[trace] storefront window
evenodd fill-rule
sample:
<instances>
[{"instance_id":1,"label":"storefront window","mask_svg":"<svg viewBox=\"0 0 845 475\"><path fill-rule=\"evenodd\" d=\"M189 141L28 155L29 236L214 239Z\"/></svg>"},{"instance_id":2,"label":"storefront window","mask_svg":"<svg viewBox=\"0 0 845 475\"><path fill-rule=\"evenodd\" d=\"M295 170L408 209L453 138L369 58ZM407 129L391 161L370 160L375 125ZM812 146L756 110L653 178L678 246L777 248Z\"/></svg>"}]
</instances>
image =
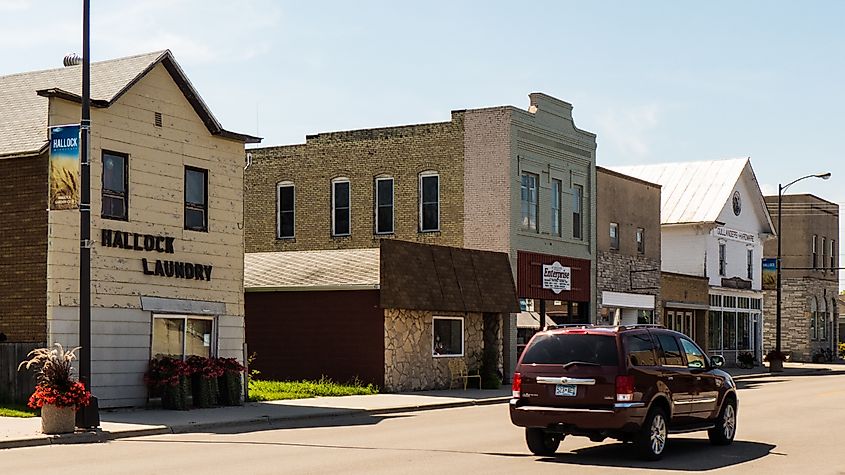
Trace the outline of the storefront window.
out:
<instances>
[{"instance_id":1,"label":"storefront window","mask_svg":"<svg viewBox=\"0 0 845 475\"><path fill-rule=\"evenodd\" d=\"M434 317L433 322L433 331L432 352L433 356L462 356L464 340L463 337L463 318L459 317Z\"/></svg>"},{"instance_id":2,"label":"storefront window","mask_svg":"<svg viewBox=\"0 0 845 475\"><path fill-rule=\"evenodd\" d=\"M182 316L169 316L165 317L154 317L153 322L152 357L163 356L185 357L195 355L208 357L213 356L213 337L214 321L209 318L194 318Z\"/></svg>"},{"instance_id":3,"label":"storefront window","mask_svg":"<svg viewBox=\"0 0 845 475\"><path fill-rule=\"evenodd\" d=\"M722 312L718 311L714 311L710 310L708 318L709 322L708 338L708 348L712 351L717 351L721 349L722 321Z\"/></svg>"},{"instance_id":4,"label":"storefront window","mask_svg":"<svg viewBox=\"0 0 845 475\"><path fill-rule=\"evenodd\" d=\"M752 350L751 345L751 314L747 313L741 312L737 314L737 323L738 345L738 350Z\"/></svg>"},{"instance_id":5,"label":"storefront window","mask_svg":"<svg viewBox=\"0 0 845 475\"><path fill-rule=\"evenodd\" d=\"M728 350L736 350L736 345L737 332L736 323L736 312L723 312L723 335L722 339L723 345L723 349Z\"/></svg>"},{"instance_id":6,"label":"storefront window","mask_svg":"<svg viewBox=\"0 0 845 475\"><path fill-rule=\"evenodd\" d=\"M638 310L638 317L637 324L652 324L654 321L654 310L644 310L640 309L642 310Z\"/></svg>"}]
</instances>

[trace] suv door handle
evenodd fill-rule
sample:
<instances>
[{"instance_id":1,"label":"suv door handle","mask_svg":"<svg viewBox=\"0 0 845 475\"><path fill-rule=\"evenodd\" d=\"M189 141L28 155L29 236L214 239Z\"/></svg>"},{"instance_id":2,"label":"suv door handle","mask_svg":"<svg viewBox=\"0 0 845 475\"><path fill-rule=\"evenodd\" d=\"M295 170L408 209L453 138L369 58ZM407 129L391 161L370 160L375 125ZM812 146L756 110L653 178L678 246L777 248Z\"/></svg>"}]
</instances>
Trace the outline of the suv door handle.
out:
<instances>
[{"instance_id":1,"label":"suv door handle","mask_svg":"<svg viewBox=\"0 0 845 475\"><path fill-rule=\"evenodd\" d=\"M675 378L673 376L669 376L668 375L667 380L671 381Z\"/></svg>"},{"instance_id":2,"label":"suv door handle","mask_svg":"<svg viewBox=\"0 0 845 475\"><path fill-rule=\"evenodd\" d=\"M696 381L700 381L701 380L701 376L697 376L695 377Z\"/></svg>"}]
</instances>

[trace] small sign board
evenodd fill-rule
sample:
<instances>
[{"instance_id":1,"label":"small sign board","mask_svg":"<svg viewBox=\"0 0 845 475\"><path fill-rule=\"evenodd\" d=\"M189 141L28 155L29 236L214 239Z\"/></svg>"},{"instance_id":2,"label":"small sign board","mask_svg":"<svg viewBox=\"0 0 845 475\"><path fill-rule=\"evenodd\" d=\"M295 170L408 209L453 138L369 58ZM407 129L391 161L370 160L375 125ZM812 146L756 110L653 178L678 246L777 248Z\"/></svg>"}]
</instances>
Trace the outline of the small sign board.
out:
<instances>
[{"instance_id":1,"label":"small sign board","mask_svg":"<svg viewBox=\"0 0 845 475\"><path fill-rule=\"evenodd\" d=\"M557 294L563 291L571 291L571 268L562 266L557 260L552 265L543 265L542 268L543 273L542 286L544 289L548 289Z\"/></svg>"},{"instance_id":2,"label":"small sign board","mask_svg":"<svg viewBox=\"0 0 845 475\"><path fill-rule=\"evenodd\" d=\"M777 258L764 258L762 261L762 288L765 290L776 290Z\"/></svg>"}]
</instances>

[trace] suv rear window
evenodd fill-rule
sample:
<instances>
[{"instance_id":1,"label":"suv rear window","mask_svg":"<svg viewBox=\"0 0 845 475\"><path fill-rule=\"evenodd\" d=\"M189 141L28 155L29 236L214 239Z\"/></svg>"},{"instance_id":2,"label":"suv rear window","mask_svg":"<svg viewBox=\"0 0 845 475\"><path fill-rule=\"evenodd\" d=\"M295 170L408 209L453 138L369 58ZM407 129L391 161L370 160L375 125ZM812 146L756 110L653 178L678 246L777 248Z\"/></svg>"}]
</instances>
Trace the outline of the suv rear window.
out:
<instances>
[{"instance_id":1,"label":"suv rear window","mask_svg":"<svg viewBox=\"0 0 845 475\"><path fill-rule=\"evenodd\" d=\"M552 335L538 335L525 351L522 361L523 364L567 364L573 362L579 362L592 363L603 366L618 366L616 340L614 336L582 334L554 334Z\"/></svg>"}]
</instances>

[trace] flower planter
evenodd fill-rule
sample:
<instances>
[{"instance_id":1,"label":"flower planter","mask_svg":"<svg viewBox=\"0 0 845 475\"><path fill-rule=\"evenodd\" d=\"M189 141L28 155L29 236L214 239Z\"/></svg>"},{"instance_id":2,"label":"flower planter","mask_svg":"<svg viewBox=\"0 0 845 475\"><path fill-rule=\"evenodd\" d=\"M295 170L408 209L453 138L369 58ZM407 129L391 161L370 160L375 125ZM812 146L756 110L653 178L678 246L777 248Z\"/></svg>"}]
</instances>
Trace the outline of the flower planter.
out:
<instances>
[{"instance_id":1,"label":"flower planter","mask_svg":"<svg viewBox=\"0 0 845 475\"><path fill-rule=\"evenodd\" d=\"M200 374L195 374L191 376L191 384L193 400L193 406L199 408L207 408L216 406L218 403L218 386L217 377L207 378Z\"/></svg>"},{"instance_id":2,"label":"flower planter","mask_svg":"<svg viewBox=\"0 0 845 475\"><path fill-rule=\"evenodd\" d=\"M181 375L177 384L175 385L167 385L161 388L161 400L163 409L176 410L187 410L189 407L189 397L191 389L187 377Z\"/></svg>"},{"instance_id":3,"label":"flower planter","mask_svg":"<svg viewBox=\"0 0 845 475\"><path fill-rule=\"evenodd\" d=\"M73 433L75 429L75 417L76 411L74 407L60 407L46 403L41 409L41 414L42 432L45 434L60 434Z\"/></svg>"},{"instance_id":4,"label":"flower planter","mask_svg":"<svg viewBox=\"0 0 845 475\"><path fill-rule=\"evenodd\" d=\"M783 364L783 360L777 359L772 359L770 360L769 361L769 371L772 372L782 372L784 371Z\"/></svg>"},{"instance_id":5,"label":"flower planter","mask_svg":"<svg viewBox=\"0 0 845 475\"><path fill-rule=\"evenodd\" d=\"M241 397L243 391L240 372L230 371L226 371L222 376L218 377L219 399L219 403L226 406L238 406L243 404Z\"/></svg>"}]
</instances>

